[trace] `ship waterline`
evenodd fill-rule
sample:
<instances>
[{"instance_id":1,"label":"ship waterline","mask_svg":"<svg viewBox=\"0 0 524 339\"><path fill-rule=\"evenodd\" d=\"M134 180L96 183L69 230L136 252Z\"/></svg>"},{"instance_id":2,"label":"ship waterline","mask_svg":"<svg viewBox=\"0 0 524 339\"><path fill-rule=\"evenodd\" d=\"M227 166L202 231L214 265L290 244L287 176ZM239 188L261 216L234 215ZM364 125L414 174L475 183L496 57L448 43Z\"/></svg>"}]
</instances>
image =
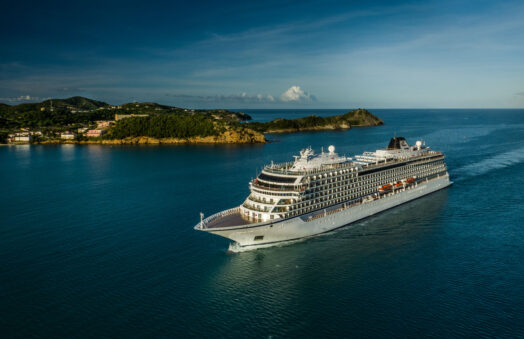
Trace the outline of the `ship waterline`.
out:
<instances>
[{"instance_id":1,"label":"ship waterline","mask_svg":"<svg viewBox=\"0 0 524 339\"><path fill-rule=\"evenodd\" d=\"M293 162L267 165L250 184L251 193L242 205L213 215L203 219L194 228L234 240L229 250L242 250L270 246L284 242L297 240L328 232L447 187L451 184L442 153L430 150L422 141L417 141L415 146L410 146L403 137L396 137L391 139L387 148L373 152L366 152L353 158L337 155L334 146L329 146L329 152L322 151L318 156L311 148L303 149Z\"/></svg>"}]
</instances>

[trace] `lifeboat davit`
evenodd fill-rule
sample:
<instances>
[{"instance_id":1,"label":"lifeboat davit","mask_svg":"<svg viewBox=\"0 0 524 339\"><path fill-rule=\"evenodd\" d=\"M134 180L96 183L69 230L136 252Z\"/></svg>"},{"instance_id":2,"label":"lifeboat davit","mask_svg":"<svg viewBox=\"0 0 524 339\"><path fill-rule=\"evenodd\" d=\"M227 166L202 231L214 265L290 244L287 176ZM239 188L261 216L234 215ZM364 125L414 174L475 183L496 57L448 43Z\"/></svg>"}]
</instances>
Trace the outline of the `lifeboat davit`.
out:
<instances>
[{"instance_id":1,"label":"lifeboat davit","mask_svg":"<svg viewBox=\"0 0 524 339\"><path fill-rule=\"evenodd\" d=\"M393 186L394 185L389 184L385 184L387 185L384 185L379 188L379 192L386 192L391 190Z\"/></svg>"}]
</instances>

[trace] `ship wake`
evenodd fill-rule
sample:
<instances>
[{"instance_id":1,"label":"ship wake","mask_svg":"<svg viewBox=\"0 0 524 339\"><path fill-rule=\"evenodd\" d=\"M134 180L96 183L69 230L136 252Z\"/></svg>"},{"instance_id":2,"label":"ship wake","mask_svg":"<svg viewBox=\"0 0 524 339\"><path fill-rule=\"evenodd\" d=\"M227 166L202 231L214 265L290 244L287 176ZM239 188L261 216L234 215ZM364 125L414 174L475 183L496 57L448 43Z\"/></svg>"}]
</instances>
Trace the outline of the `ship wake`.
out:
<instances>
[{"instance_id":1,"label":"ship wake","mask_svg":"<svg viewBox=\"0 0 524 339\"><path fill-rule=\"evenodd\" d=\"M494 156L475 163L470 164L457 169L458 170L453 171L452 176L459 178L455 181L461 181L473 177L479 176L495 170L501 169L519 164L524 162L524 147Z\"/></svg>"},{"instance_id":2,"label":"ship wake","mask_svg":"<svg viewBox=\"0 0 524 339\"><path fill-rule=\"evenodd\" d=\"M311 237L305 237L301 239L287 240L276 243L272 243L264 244L253 246L240 246L238 243L234 242L230 243L229 247L227 251L229 253L238 253L251 251L266 248L270 248L287 246L291 244L296 244L294 243L302 242L310 238Z\"/></svg>"}]
</instances>

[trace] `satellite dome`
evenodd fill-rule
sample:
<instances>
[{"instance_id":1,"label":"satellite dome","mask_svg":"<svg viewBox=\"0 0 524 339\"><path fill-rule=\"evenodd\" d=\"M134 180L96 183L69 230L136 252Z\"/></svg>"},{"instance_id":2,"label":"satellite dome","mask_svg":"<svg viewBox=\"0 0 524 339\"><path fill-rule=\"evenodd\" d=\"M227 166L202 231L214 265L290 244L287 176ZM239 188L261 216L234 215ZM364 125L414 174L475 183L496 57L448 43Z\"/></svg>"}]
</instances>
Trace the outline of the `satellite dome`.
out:
<instances>
[{"instance_id":1,"label":"satellite dome","mask_svg":"<svg viewBox=\"0 0 524 339\"><path fill-rule=\"evenodd\" d=\"M328 147L329 153L334 153L335 149L335 146L331 145Z\"/></svg>"}]
</instances>

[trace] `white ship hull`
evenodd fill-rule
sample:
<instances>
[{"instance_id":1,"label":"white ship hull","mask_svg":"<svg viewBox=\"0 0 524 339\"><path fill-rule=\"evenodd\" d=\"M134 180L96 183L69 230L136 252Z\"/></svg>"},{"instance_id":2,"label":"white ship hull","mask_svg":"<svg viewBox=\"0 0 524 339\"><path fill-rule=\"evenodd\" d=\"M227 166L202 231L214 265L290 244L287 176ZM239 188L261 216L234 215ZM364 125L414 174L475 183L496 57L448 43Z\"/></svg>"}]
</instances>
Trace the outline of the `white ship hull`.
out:
<instances>
[{"instance_id":1,"label":"white ship hull","mask_svg":"<svg viewBox=\"0 0 524 339\"><path fill-rule=\"evenodd\" d=\"M449 174L428 181L422 182L411 188L400 190L386 196L350 207L341 208L337 211L332 211L321 215L317 212L270 223L252 224L241 227L228 227L213 229L206 229L206 231L236 241L229 249L233 251L239 251L275 245L283 242L297 240L328 232L407 202L421 197L444 188L450 185ZM307 219L312 214L317 214L312 220Z\"/></svg>"}]
</instances>

